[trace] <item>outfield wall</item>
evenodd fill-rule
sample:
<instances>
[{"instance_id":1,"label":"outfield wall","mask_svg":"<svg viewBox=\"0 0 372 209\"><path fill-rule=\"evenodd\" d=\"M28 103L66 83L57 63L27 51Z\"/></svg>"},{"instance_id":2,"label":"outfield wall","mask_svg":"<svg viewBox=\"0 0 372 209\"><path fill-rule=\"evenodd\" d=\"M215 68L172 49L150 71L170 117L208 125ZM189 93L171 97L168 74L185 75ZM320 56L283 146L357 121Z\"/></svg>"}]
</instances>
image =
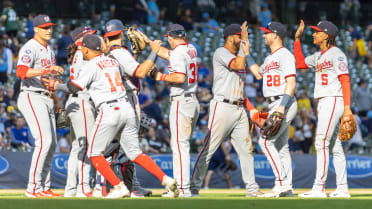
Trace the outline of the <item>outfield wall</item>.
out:
<instances>
[{"instance_id":1,"label":"outfield wall","mask_svg":"<svg viewBox=\"0 0 372 209\"><path fill-rule=\"evenodd\" d=\"M33 153L0 151L0 188L25 188L27 183L29 166ZM372 188L372 157L358 156L347 156L347 164L348 182L350 188ZM293 184L295 188L311 188L315 176L316 162L316 156L312 155L292 155L293 179ZM269 163L263 155L255 155L255 170L256 180L262 188L269 188L273 186L274 180L274 176ZM66 180L66 173L68 154L55 154L52 166L52 186L58 188L63 188ZM157 179L140 167L137 167L137 175L144 187L151 188L158 188L162 187ZM172 156L169 154L151 155L155 162L164 170L166 174L172 176ZM210 188L226 188L226 184L223 178L223 166L221 169L217 169L212 178ZM239 161L236 157L232 157L238 166L237 170L230 171L231 179L233 186L245 188L241 177ZM336 188L334 167L331 158L327 184L327 188ZM192 159L191 168L192 168L198 155L192 155Z\"/></svg>"}]
</instances>

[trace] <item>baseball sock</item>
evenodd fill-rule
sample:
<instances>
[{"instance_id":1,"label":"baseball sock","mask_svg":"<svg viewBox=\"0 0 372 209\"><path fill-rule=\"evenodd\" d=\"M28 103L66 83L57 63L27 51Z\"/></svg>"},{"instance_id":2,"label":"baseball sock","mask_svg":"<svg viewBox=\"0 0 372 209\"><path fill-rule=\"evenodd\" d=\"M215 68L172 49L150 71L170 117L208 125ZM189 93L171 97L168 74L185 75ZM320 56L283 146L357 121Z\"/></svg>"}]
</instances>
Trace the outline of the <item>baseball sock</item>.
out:
<instances>
[{"instance_id":1,"label":"baseball sock","mask_svg":"<svg viewBox=\"0 0 372 209\"><path fill-rule=\"evenodd\" d=\"M102 175L114 186L118 185L120 182L119 178L117 177L111 168L109 164L103 156L97 156L93 157L90 157L90 159L93 165L99 172Z\"/></svg>"},{"instance_id":2,"label":"baseball sock","mask_svg":"<svg viewBox=\"0 0 372 209\"><path fill-rule=\"evenodd\" d=\"M152 174L156 177L162 182L163 178L165 175L165 174L160 168L148 155L144 154L141 154L135 158L133 162L137 163L138 164L144 168L146 170Z\"/></svg>"}]
</instances>

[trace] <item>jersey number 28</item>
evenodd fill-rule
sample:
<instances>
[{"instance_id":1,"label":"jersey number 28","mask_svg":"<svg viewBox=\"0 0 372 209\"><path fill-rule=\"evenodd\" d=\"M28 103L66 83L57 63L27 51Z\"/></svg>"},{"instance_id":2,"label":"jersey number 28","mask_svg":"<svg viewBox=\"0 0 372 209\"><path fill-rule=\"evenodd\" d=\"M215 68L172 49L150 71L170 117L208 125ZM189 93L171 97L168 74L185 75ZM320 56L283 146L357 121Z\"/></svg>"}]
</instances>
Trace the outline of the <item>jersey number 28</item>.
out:
<instances>
[{"instance_id":1,"label":"jersey number 28","mask_svg":"<svg viewBox=\"0 0 372 209\"><path fill-rule=\"evenodd\" d=\"M280 86L280 75L276 75L272 76L273 75L267 75L267 85L268 87L275 86Z\"/></svg>"}]
</instances>

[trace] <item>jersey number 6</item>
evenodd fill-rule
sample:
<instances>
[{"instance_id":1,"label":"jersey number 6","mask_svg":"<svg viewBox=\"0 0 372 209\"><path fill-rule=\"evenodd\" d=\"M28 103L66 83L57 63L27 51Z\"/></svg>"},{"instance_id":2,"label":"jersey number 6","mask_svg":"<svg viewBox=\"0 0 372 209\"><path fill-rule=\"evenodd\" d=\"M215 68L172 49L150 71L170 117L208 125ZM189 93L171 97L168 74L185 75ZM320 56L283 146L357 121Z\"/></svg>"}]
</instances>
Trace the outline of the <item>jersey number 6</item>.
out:
<instances>
[{"instance_id":1,"label":"jersey number 6","mask_svg":"<svg viewBox=\"0 0 372 209\"><path fill-rule=\"evenodd\" d=\"M115 74L115 82L116 86L121 88L122 92L124 89L123 85L119 72L116 71ZM111 87L111 92L113 92L117 91L117 88L115 87L113 82L109 73L105 73L105 75L107 78Z\"/></svg>"}]
</instances>

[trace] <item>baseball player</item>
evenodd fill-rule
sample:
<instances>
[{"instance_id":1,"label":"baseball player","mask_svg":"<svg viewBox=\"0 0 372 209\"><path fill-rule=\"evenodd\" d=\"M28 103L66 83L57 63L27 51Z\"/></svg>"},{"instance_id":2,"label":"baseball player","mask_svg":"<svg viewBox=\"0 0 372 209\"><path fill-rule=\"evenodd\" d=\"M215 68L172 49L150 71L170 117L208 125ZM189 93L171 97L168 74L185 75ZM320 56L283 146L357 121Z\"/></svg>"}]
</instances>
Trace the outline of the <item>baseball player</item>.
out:
<instances>
[{"instance_id":1,"label":"baseball player","mask_svg":"<svg viewBox=\"0 0 372 209\"><path fill-rule=\"evenodd\" d=\"M247 115L242 105L244 98L244 86L246 57L249 53L247 25L245 21L242 26L235 24L231 24L224 29L224 33L225 45L216 50L213 57L213 92L214 96L210 103L209 111L210 110L208 126L209 126L209 133L206 137L204 146L195 163L191 181L191 191L193 196L197 196L207 170L211 157L226 137L230 136L231 142L239 156L243 180L246 185L247 192L247 196L257 196L263 194L259 191L259 187L255 180L252 147L252 143L249 134L249 123Z\"/></svg>"},{"instance_id":2,"label":"baseball player","mask_svg":"<svg viewBox=\"0 0 372 209\"><path fill-rule=\"evenodd\" d=\"M160 80L171 84L170 95L171 104L169 117L171 136L170 142L173 155L173 175L179 186L180 197L191 197L190 184L190 140L200 112L200 106L195 94L197 87L197 77L198 71L197 52L194 46L186 42L186 33L184 27L178 24L173 24L168 27L167 32L164 36L168 38L168 42L172 50L161 47L157 54L164 59L169 60L168 70L169 74L158 73L155 80ZM149 41L149 38L145 38L154 52L156 46L155 42ZM162 196L165 197L173 197L174 195L170 190Z\"/></svg>"},{"instance_id":3,"label":"baseball player","mask_svg":"<svg viewBox=\"0 0 372 209\"><path fill-rule=\"evenodd\" d=\"M26 42L24 46L20 49L16 72L17 76L22 79L21 86L21 91L19 95L17 106L25 118L35 140L35 146L30 167L28 185L25 193L26 197L59 197L60 195L54 194L50 189L51 184L50 179L50 171L52 159L55 151L56 143L55 110L62 107L56 95L49 92L42 84L40 80L40 75L49 73L53 70L63 73L63 69L59 66L55 66L55 55L51 47L47 43L51 38L53 30L51 26L55 25L47 15L39 15L34 18L33 23L35 35L34 38Z\"/></svg>"},{"instance_id":4,"label":"baseball player","mask_svg":"<svg viewBox=\"0 0 372 209\"><path fill-rule=\"evenodd\" d=\"M67 197L91 197L92 195L91 189L89 183L91 166L87 154L87 138L93 127L95 119L95 108L86 89L75 94L71 94L67 100L65 108L71 121L73 137L72 146L68 161L67 178L64 196ZM69 55L70 59L68 59L70 65L70 79L72 80L77 76L77 72L87 61L83 59L81 48L82 40L85 35L94 34L96 31L87 27L81 26L72 31L71 35L74 42L70 48L69 46Z\"/></svg>"},{"instance_id":5,"label":"baseball player","mask_svg":"<svg viewBox=\"0 0 372 209\"><path fill-rule=\"evenodd\" d=\"M275 186L271 191L261 196L266 197L278 197L293 196L292 181L292 163L288 143L290 128L290 124L296 115L297 109L297 102L293 95L296 84L296 76L295 59L292 53L287 49L283 47L283 39L286 34L286 30L285 26L278 22L270 22L266 28L260 27L265 33L263 36L266 45L270 47L271 53L265 60L261 66L256 65L250 56L247 57L247 62L250 69L255 75L259 74L259 79L263 78L263 94L269 104L269 114L276 112L285 114L285 118L281 125L279 132L275 136L269 137L260 136L259 143L273 170L275 177Z\"/></svg>"},{"instance_id":6,"label":"baseball player","mask_svg":"<svg viewBox=\"0 0 372 209\"><path fill-rule=\"evenodd\" d=\"M93 129L88 138L88 152L91 162L100 174L101 174L113 185L114 189L111 193L107 195L107 198L118 198L128 196L130 192L124 184L115 174L106 160L103 155L104 150L113 139L118 132L121 132L120 143L126 154L129 159L143 167L159 179L166 188L175 192L177 191L177 184L175 180L165 174L148 155L143 154L139 147L137 118L135 115L135 111L129 102L120 76L125 73L134 74L127 68L122 69L117 61L101 53L101 41L99 37L90 34L84 37L82 43L82 49L83 57L90 61L79 70L85 73L81 73L77 72L77 76L72 80L66 84L56 84L54 89L74 93L87 88L95 106L98 110L98 114ZM148 58L152 63L156 56L153 52Z\"/></svg>"},{"instance_id":7,"label":"baseball player","mask_svg":"<svg viewBox=\"0 0 372 209\"><path fill-rule=\"evenodd\" d=\"M115 19L108 21L105 25L105 33L106 43L109 50L107 55L118 61L122 69L126 69L134 74L125 73L122 77L127 96L136 114L138 130L139 130L141 118L141 112L139 103L138 98L138 94L140 83L139 78L144 78L154 64L152 60L148 59L141 64L139 64L127 49L125 45L122 45L124 38L124 27L122 21ZM133 191L130 196L135 196L137 191ZM135 180L139 183L135 177ZM123 162L123 157L121 159ZM134 178L135 176L135 171L134 173Z\"/></svg>"},{"instance_id":8,"label":"baseball player","mask_svg":"<svg viewBox=\"0 0 372 209\"><path fill-rule=\"evenodd\" d=\"M294 49L294 53L296 60L296 69L306 69L315 68L315 81L314 98L318 98L317 114L318 112L318 125L316 131L315 146L317 154L317 167L315 180L311 191L298 195L301 197L327 197L325 190L325 185L327 177L329 162L329 149L333 154L333 162L335 167L337 188L335 192L331 193L329 197L350 197L348 190L346 166L346 162L341 143L337 136L340 120L343 115L352 114L350 108L350 84L348 70L347 58L343 52L335 45L335 39L338 33L338 28L332 23L328 21L321 21L315 26L309 26L314 29L313 38L313 43L319 46L321 50L305 58L301 50L300 38L305 26L302 20L295 36Z\"/></svg>"}]
</instances>

